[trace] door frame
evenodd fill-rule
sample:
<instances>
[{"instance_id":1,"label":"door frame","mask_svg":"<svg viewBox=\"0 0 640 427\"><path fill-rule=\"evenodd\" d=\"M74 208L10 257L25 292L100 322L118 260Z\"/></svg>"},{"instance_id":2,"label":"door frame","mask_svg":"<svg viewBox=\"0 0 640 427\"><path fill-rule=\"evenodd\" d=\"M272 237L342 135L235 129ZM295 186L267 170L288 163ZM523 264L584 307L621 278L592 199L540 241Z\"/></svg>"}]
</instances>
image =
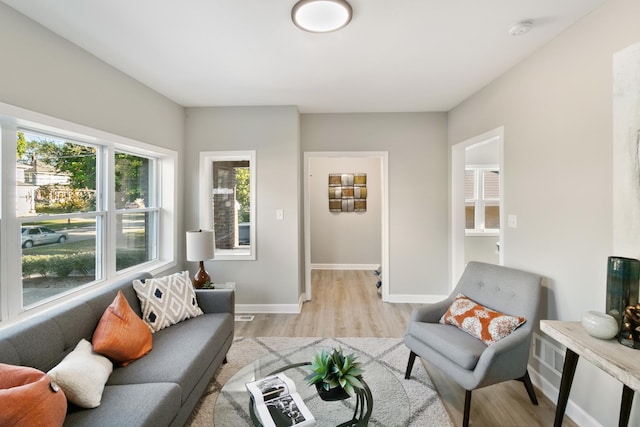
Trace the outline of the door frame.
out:
<instances>
[{"instance_id":1,"label":"door frame","mask_svg":"<svg viewBox=\"0 0 640 427\"><path fill-rule=\"evenodd\" d=\"M367 151L355 152L304 152L304 191L304 253L305 275L305 288L304 301L312 300L311 272L311 234L310 211L310 199L311 195L309 178L310 174L310 163L312 158L342 158L346 157L361 158L379 158L381 162L381 254L382 282L381 289L382 301L387 302L389 299L389 279L390 275L389 266L389 196L388 173L388 152L375 151L371 152Z\"/></svg>"},{"instance_id":2,"label":"door frame","mask_svg":"<svg viewBox=\"0 0 640 427\"><path fill-rule=\"evenodd\" d=\"M465 214L464 185L465 155L467 148L496 140L498 144L500 176L500 207L499 264L504 266L504 228L505 224L504 205L504 125L456 144L452 146L451 161L451 245L450 279L451 289L455 287L465 268Z\"/></svg>"}]
</instances>

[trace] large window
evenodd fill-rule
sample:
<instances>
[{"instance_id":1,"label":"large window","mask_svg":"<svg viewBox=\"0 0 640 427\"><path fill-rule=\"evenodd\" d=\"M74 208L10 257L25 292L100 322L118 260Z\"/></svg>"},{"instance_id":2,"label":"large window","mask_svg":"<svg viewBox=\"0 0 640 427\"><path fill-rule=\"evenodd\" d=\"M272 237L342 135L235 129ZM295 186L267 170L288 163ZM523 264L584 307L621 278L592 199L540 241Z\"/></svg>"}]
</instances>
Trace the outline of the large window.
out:
<instances>
[{"instance_id":1,"label":"large window","mask_svg":"<svg viewBox=\"0 0 640 427\"><path fill-rule=\"evenodd\" d=\"M158 214L159 210L154 186L155 178L155 160L117 151L115 157L115 194L116 216L116 269L119 271L141 263L155 259L157 255L156 245L158 226Z\"/></svg>"},{"instance_id":2,"label":"large window","mask_svg":"<svg viewBox=\"0 0 640 427\"><path fill-rule=\"evenodd\" d=\"M44 116L45 124L0 115L2 150L2 238L1 245L0 320L14 319L29 310L52 304L72 293L105 283L136 270L161 271L175 265L177 229L175 206L176 152L86 128L87 135L76 131L79 126Z\"/></svg>"},{"instance_id":3,"label":"large window","mask_svg":"<svg viewBox=\"0 0 640 427\"><path fill-rule=\"evenodd\" d=\"M100 148L29 131L21 131L16 133L16 193L17 197L16 210L21 238L23 307L27 307L73 288L104 278L97 236L98 229L104 226L104 212L97 194L97 171L103 152Z\"/></svg>"},{"instance_id":4,"label":"large window","mask_svg":"<svg viewBox=\"0 0 640 427\"><path fill-rule=\"evenodd\" d=\"M499 232L500 226L500 177L498 168L487 168L475 167L465 169L465 229L469 232Z\"/></svg>"}]
</instances>

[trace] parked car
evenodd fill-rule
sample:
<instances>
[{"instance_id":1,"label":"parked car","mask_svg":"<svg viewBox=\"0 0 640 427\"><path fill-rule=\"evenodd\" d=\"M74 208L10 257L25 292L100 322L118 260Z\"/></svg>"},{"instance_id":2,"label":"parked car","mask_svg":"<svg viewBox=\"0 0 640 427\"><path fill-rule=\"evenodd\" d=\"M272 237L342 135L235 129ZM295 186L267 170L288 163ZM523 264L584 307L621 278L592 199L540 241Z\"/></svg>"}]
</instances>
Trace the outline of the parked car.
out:
<instances>
[{"instance_id":1,"label":"parked car","mask_svg":"<svg viewBox=\"0 0 640 427\"><path fill-rule=\"evenodd\" d=\"M22 248L30 248L36 245L39 245L51 243L64 243L68 238L68 234L63 232L55 231L47 227L35 226L21 226L21 242Z\"/></svg>"}]
</instances>

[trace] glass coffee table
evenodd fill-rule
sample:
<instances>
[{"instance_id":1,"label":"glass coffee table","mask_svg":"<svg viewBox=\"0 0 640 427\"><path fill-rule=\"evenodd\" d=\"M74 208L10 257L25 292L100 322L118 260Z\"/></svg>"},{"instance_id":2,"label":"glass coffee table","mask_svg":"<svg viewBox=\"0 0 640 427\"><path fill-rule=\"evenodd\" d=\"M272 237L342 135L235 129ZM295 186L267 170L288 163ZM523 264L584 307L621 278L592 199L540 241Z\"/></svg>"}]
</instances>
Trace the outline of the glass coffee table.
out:
<instances>
[{"instance_id":1,"label":"glass coffee table","mask_svg":"<svg viewBox=\"0 0 640 427\"><path fill-rule=\"evenodd\" d=\"M408 425L410 416L409 402L405 389L395 375L382 364L372 359L357 357L364 370L363 377L367 387L357 396L339 401L325 401L321 400L314 386L308 386L304 378L309 372L306 365L320 348L316 347L308 347L281 351L274 355L266 355L239 370L223 387L216 401L213 415L215 427L242 426L254 427L260 425L254 414L250 395L245 386L246 383L260 379L278 372L283 372L293 380L299 393L316 420L316 426L365 426L369 423L389 427Z\"/></svg>"}]
</instances>

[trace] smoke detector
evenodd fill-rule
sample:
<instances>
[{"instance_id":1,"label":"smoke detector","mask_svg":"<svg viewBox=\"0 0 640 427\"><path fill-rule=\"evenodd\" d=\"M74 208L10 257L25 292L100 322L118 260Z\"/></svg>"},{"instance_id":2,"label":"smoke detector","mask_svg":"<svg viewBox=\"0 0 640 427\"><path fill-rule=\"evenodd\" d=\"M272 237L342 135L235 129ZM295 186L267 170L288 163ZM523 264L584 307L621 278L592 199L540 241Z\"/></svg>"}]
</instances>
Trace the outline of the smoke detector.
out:
<instances>
[{"instance_id":1,"label":"smoke detector","mask_svg":"<svg viewBox=\"0 0 640 427\"><path fill-rule=\"evenodd\" d=\"M508 31L511 36L520 36L525 34L529 32L533 26L533 22L530 20L524 20L517 23L513 24L509 27Z\"/></svg>"}]
</instances>

